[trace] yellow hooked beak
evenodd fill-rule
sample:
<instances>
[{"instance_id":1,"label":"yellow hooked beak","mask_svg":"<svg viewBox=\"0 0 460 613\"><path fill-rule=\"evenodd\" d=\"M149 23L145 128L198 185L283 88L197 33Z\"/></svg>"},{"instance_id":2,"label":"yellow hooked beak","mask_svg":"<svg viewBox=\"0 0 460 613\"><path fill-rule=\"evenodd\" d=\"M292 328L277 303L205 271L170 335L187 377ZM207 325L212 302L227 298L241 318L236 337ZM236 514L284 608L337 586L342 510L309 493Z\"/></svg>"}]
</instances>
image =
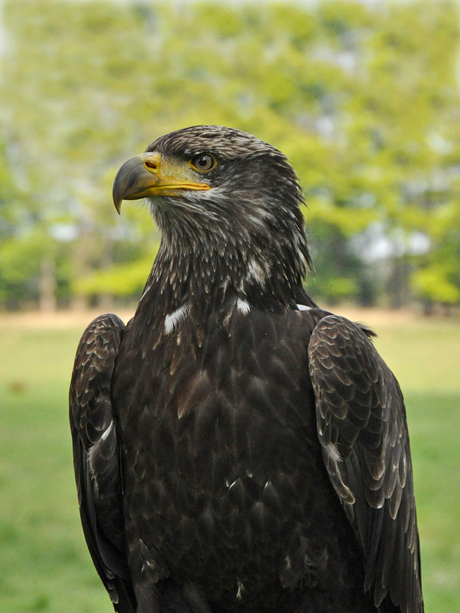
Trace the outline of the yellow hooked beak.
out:
<instances>
[{"instance_id":1,"label":"yellow hooked beak","mask_svg":"<svg viewBox=\"0 0 460 613\"><path fill-rule=\"evenodd\" d=\"M157 152L149 152L131 158L121 166L116 175L113 186L113 199L115 207L120 215L122 201L139 199L150 196L179 196L181 190L209 190L210 186L205 183L198 183L194 181L195 176L190 165L180 160L162 158L161 154Z\"/></svg>"}]
</instances>

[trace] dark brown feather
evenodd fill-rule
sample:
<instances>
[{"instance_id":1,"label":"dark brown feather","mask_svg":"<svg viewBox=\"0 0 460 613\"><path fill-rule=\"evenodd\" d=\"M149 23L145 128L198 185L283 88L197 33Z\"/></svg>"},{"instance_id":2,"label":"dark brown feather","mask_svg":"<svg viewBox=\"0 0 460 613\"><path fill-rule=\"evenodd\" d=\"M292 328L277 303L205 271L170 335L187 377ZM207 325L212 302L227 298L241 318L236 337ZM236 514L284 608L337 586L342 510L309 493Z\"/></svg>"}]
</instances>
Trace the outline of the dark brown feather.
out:
<instances>
[{"instance_id":1,"label":"dark brown feather","mask_svg":"<svg viewBox=\"0 0 460 613\"><path fill-rule=\"evenodd\" d=\"M341 317L329 315L318 323L313 332L309 348L309 366L317 401L318 431L326 466L333 485L353 526L366 558L366 588L373 593L376 606L380 606L385 598L398 605L403 613L416 613L424 611L420 583L420 561L409 441L403 397L396 379L380 357L365 332L357 325Z\"/></svg>"},{"instance_id":2,"label":"dark brown feather","mask_svg":"<svg viewBox=\"0 0 460 613\"><path fill-rule=\"evenodd\" d=\"M226 327L205 329L204 343L195 356L190 353L194 325L188 318L174 334L153 347L141 319L135 318L124 337L113 379L113 393L123 447L125 523L131 572L139 602L151 603L154 598L161 600L167 576L178 582L190 581L211 611L243 612L248 611L328 611L369 612L375 610L364 592L364 563L352 531L331 486L322 461L316 429L315 403L308 370L307 351L311 331L324 314L320 309L306 312L287 310L281 315L254 310L243 315L235 309ZM142 548L147 549L152 570L150 585L139 575ZM129 382L135 369L137 381L149 381L149 385L137 386L135 399ZM147 603L138 610L147 612Z\"/></svg>"},{"instance_id":3,"label":"dark brown feather","mask_svg":"<svg viewBox=\"0 0 460 613\"><path fill-rule=\"evenodd\" d=\"M114 367L125 326L116 315L104 315L95 319L87 328L81 339L76 355L69 397L71 426L76 480L81 519L86 541L95 566L112 600L116 611L123 613L134 612L133 594L126 560L118 445L111 400L111 381Z\"/></svg>"}]
</instances>

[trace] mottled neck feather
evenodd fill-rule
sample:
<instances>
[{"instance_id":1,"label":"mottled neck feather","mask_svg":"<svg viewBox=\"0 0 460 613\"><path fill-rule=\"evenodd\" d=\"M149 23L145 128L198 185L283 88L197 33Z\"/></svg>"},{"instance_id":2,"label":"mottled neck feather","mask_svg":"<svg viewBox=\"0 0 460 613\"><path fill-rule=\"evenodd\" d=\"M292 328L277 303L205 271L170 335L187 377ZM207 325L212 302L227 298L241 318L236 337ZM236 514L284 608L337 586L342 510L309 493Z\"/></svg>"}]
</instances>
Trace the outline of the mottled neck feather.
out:
<instances>
[{"instance_id":1,"label":"mottled neck feather","mask_svg":"<svg viewBox=\"0 0 460 613\"><path fill-rule=\"evenodd\" d=\"M259 308L275 311L294 305L302 286L302 278L305 273L305 260L300 254L289 254L289 245L276 243L262 245L255 236L252 241L234 240L233 235L219 232L218 236L202 227L199 237L196 233L184 232L173 237L164 232L161 245L153 266L139 308L153 310L161 317L166 316L184 304L188 304L194 319L206 319L210 312L222 310L226 302L240 298Z\"/></svg>"},{"instance_id":2,"label":"mottled neck feather","mask_svg":"<svg viewBox=\"0 0 460 613\"><path fill-rule=\"evenodd\" d=\"M227 186L206 197L192 192L180 198L155 198L150 201L153 216L161 231L162 241L138 309L153 311L163 318L187 303L192 320L206 322L211 313L221 313L224 319L227 308L239 298L252 306L266 310L279 311L294 306L302 291L302 280L311 264L302 215L299 207L300 193L292 169L284 164L281 168L290 173L291 180L278 185L268 194L256 188L250 190L248 186L253 179L252 174L241 180L235 179L232 184L244 184L244 189L239 193Z\"/></svg>"}]
</instances>

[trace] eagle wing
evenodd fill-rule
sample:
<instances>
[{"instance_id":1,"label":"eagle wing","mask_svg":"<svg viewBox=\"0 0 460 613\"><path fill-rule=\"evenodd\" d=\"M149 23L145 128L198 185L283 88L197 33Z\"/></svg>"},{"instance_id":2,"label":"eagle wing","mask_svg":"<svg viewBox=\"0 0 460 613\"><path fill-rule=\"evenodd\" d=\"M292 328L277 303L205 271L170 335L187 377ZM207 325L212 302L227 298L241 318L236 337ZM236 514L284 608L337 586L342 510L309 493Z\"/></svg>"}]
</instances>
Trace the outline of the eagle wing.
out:
<instances>
[{"instance_id":1,"label":"eagle wing","mask_svg":"<svg viewBox=\"0 0 460 613\"><path fill-rule=\"evenodd\" d=\"M111 399L111 384L113 372L125 326L117 316L111 314L98 317L87 327L81 339L77 350L69 395L71 433L72 431L74 465L81 519L87 544L95 566L112 600L115 610L121 613L130 613L134 612L132 591L126 558L124 538L124 528L118 443Z\"/></svg>"},{"instance_id":2,"label":"eagle wing","mask_svg":"<svg viewBox=\"0 0 460 613\"><path fill-rule=\"evenodd\" d=\"M366 330L341 317L330 315L322 319L313 331L309 345L309 364L316 400L317 429L324 460L330 479L363 550L365 561L365 590L371 590L375 605L383 611L400 611L404 613L421 613L423 609L420 574L419 545L408 432L403 397L395 377L377 352Z\"/></svg>"}]
</instances>

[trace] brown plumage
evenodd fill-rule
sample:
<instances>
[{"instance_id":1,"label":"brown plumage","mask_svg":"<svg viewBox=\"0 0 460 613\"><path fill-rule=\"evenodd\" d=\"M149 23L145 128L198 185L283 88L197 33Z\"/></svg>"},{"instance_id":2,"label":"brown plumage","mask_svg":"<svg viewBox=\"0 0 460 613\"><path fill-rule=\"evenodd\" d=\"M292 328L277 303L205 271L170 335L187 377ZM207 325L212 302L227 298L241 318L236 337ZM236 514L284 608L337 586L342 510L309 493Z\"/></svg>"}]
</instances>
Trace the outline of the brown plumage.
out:
<instances>
[{"instance_id":1,"label":"brown plumage","mask_svg":"<svg viewBox=\"0 0 460 613\"><path fill-rule=\"evenodd\" d=\"M114 183L114 201L119 210L122 199L147 198L162 233L162 243L135 315L126 327L116 315L103 315L90 323L78 347L70 393L70 414L77 485L83 528L94 563L118 613L323 613L419 613L423 611L418 540L409 443L403 398L394 376L376 352L368 329L318 308L301 286L310 261L299 204L302 197L294 172L281 152L246 133L215 126L196 126L162 137L121 168Z\"/></svg>"}]
</instances>

